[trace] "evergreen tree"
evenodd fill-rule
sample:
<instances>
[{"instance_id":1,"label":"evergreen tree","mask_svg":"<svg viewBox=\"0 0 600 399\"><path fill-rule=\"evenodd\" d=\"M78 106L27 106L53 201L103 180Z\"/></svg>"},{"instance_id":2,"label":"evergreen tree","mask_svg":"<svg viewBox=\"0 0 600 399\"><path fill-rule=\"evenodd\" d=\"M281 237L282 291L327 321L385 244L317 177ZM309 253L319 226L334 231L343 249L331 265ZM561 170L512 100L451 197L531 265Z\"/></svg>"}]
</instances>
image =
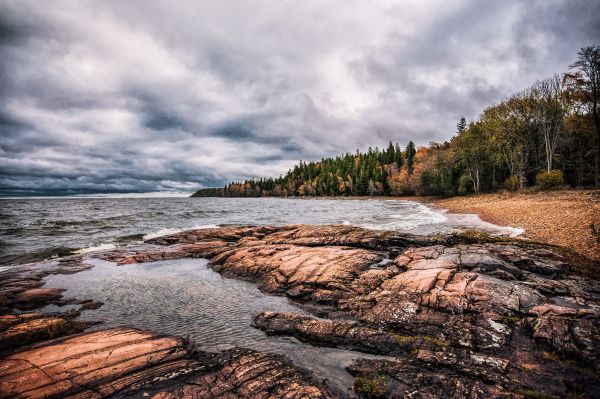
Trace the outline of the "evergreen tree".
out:
<instances>
[{"instance_id":1,"label":"evergreen tree","mask_svg":"<svg viewBox=\"0 0 600 399\"><path fill-rule=\"evenodd\" d=\"M392 142L393 141L389 141L389 145L388 146L385 154L384 161L385 164L389 164L395 161L395 148Z\"/></svg>"},{"instance_id":2,"label":"evergreen tree","mask_svg":"<svg viewBox=\"0 0 600 399\"><path fill-rule=\"evenodd\" d=\"M467 126L466 119L463 117L462 116L458 124L457 125L457 133L459 134L463 132L466 128Z\"/></svg>"},{"instance_id":3,"label":"evergreen tree","mask_svg":"<svg viewBox=\"0 0 600 399\"><path fill-rule=\"evenodd\" d=\"M394 160L393 160L397 165L400 170L403 165L403 163L402 152L398 143L395 144L394 153Z\"/></svg>"},{"instance_id":4,"label":"evergreen tree","mask_svg":"<svg viewBox=\"0 0 600 399\"><path fill-rule=\"evenodd\" d=\"M386 167L384 167L382 173L381 180L383 188L383 195L387 195L386 196L390 194L390 191L388 179L389 176Z\"/></svg>"},{"instance_id":5,"label":"evergreen tree","mask_svg":"<svg viewBox=\"0 0 600 399\"><path fill-rule=\"evenodd\" d=\"M407 146L406 151L406 163L409 176L410 174L411 176L413 172L414 162L414 158L416 154L416 149L414 144L413 141L410 141Z\"/></svg>"}]
</instances>

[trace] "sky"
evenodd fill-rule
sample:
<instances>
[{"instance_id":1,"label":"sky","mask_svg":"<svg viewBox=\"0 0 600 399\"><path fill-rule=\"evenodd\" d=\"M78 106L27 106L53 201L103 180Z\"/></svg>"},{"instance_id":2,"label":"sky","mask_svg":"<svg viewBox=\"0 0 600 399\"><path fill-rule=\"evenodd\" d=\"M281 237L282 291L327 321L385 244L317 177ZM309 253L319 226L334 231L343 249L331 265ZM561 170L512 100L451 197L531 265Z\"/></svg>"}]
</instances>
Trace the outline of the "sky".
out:
<instances>
[{"instance_id":1,"label":"sky","mask_svg":"<svg viewBox=\"0 0 600 399\"><path fill-rule=\"evenodd\" d=\"M461 116L472 120L486 107L538 80L567 70L581 47L600 43L600 0L489 1L485 0L331 1L261 0L217 1L54 1L0 0L0 196L57 195L120 192L188 191L256 177L281 175L298 162L387 144L391 140L405 146L410 139L418 145L450 139Z\"/></svg>"}]
</instances>

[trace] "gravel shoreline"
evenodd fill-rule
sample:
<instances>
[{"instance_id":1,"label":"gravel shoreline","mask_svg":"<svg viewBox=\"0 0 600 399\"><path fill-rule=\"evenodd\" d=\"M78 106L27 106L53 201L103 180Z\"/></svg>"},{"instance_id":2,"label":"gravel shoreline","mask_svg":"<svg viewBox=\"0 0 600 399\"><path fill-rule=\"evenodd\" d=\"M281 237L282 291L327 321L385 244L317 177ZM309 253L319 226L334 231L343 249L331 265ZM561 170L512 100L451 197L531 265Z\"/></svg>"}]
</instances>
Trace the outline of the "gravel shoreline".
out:
<instances>
[{"instance_id":1,"label":"gravel shoreline","mask_svg":"<svg viewBox=\"0 0 600 399\"><path fill-rule=\"evenodd\" d=\"M591 222L600 227L600 190L561 190L557 191L521 194L507 193L487 194L456 197L444 199L422 198L417 197L404 199L419 201L438 208L442 208L454 213L475 213L484 221L503 226L519 227L525 229L524 237L539 241L570 248L591 259L600 260L600 246L592 236L590 226Z\"/></svg>"}]
</instances>

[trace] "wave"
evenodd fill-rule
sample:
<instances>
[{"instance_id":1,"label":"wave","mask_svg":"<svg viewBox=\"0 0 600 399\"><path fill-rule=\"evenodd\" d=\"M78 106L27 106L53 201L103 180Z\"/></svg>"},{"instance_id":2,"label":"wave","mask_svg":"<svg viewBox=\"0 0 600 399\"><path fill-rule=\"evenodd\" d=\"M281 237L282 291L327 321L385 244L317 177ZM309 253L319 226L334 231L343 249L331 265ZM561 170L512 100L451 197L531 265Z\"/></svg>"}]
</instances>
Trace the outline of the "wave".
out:
<instances>
[{"instance_id":1,"label":"wave","mask_svg":"<svg viewBox=\"0 0 600 399\"><path fill-rule=\"evenodd\" d=\"M506 236L514 238L521 235L525 232L524 228L508 226L500 226L481 220L477 214L446 214L452 217L452 222L459 226L468 226L469 229L475 229L485 231L500 236ZM465 230L465 227L463 227L459 230ZM447 210L443 211L447 212Z\"/></svg>"},{"instance_id":2,"label":"wave","mask_svg":"<svg viewBox=\"0 0 600 399\"><path fill-rule=\"evenodd\" d=\"M13 255L0 256L0 268L16 266L22 264L44 261L61 257L72 255L76 253L77 249L63 246L59 246L37 251L30 251L21 254Z\"/></svg>"},{"instance_id":3,"label":"wave","mask_svg":"<svg viewBox=\"0 0 600 399\"><path fill-rule=\"evenodd\" d=\"M117 193L95 194L79 194L63 198L74 198L97 199L132 199L155 198L187 198L191 196L194 192L182 192L165 191L161 192L156 192L134 193Z\"/></svg>"},{"instance_id":4,"label":"wave","mask_svg":"<svg viewBox=\"0 0 600 399\"><path fill-rule=\"evenodd\" d=\"M113 244L107 243L103 243L99 245L83 248L75 251L76 254L82 254L99 251L102 251L114 249L117 247Z\"/></svg>"},{"instance_id":5,"label":"wave","mask_svg":"<svg viewBox=\"0 0 600 399\"><path fill-rule=\"evenodd\" d=\"M516 237L524 233L524 229L516 227L504 226L500 226L481 220L477 214L460 214L450 213L446 210L442 209L433 209L423 204L416 204L412 202L402 201L390 202L387 208L391 211L388 215L376 218L366 223L357 223L358 226L369 229L378 230L393 230L421 234L427 234L440 233L449 234L472 229L481 230L497 236L503 236ZM400 212L393 212L396 210Z\"/></svg>"},{"instance_id":6,"label":"wave","mask_svg":"<svg viewBox=\"0 0 600 399\"><path fill-rule=\"evenodd\" d=\"M212 228L217 228L220 226L213 224L209 224L205 225L201 225L190 227L182 228L176 229L178 228L164 228L152 233L147 234L143 236L143 240L148 240L162 236L176 234L188 230L192 230Z\"/></svg>"},{"instance_id":7,"label":"wave","mask_svg":"<svg viewBox=\"0 0 600 399\"><path fill-rule=\"evenodd\" d=\"M127 244L132 243L139 242L143 241L144 237L144 234L128 234L130 235L119 236L115 241L120 244Z\"/></svg>"}]
</instances>

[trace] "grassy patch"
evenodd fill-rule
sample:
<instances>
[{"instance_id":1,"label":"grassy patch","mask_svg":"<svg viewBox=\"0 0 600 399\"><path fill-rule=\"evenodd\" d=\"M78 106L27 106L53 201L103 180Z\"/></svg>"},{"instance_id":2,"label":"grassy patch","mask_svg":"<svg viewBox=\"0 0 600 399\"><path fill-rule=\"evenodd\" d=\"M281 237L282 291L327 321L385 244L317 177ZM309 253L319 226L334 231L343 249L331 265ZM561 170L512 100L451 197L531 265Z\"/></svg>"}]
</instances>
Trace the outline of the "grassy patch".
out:
<instances>
[{"instance_id":1,"label":"grassy patch","mask_svg":"<svg viewBox=\"0 0 600 399\"><path fill-rule=\"evenodd\" d=\"M462 232L454 235L458 240L467 244L478 243L488 243L498 241L498 237L495 237L487 233L477 230L466 230Z\"/></svg>"},{"instance_id":2,"label":"grassy patch","mask_svg":"<svg viewBox=\"0 0 600 399\"><path fill-rule=\"evenodd\" d=\"M506 316L502 318L505 324L513 325L519 322L522 318L518 316Z\"/></svg>"},{"instance_id":3,"label":"grassy patch","mask_svg":"<svg viewBox=\"0 0 600 399\"><path fill-rule=\"evenodd\" d=\"M392 333L391 335L400 343L404 343L409 344L414 342L416 338L415 336L402 335L397 333Z\"/></svg>"},{"instance_id":4,"label":"grassy patch","mask_svg":"<svg viewBox=\"0 0 600 399\"><path fill-rule=\"evenodd\" d=\"M423 336L422 338L423 340L436 346L443 347L447 347L448 345L448 343L447 342L442 340L435 337L429 336Z\"/></svg>"},{"instance_id":5,"label":"grassy patch","mask_svg":"<svg viewBox=\"0 0 600 399\"><path fill-rule=\"evenodd\" d=\"M386 398L387 381L384 376L380 376L375 378L364 378L362 377L356 378L353 387L354 392L356 392L359 397L364 398L372 399L379 398Z\"/></svg>"},{"instance_id":6,"label":"grassy patch","mask_svg":"<svg viewBox=\"0 0 600 399\"><path fill-rule=\"evenodd\" d=\"M553 352L547 351L543 351L542 356L544 359L549 360L555 361L557 362L561 361L560 357L555 353Z\"/></svg>"},{"instance_id":7,"label":"grassy patch","mask_svg":"<svg viewBox=\"0 0 600 399\"><path fill-rule=\"evenodd\" d=\"M442 347L447 347L448 343L438 338L431 336L423 335L425 336L420 336L404 335L396 333L391 334L399 343L412 344L421 341L437 346Z\"/></svg>"}]
</instances>

